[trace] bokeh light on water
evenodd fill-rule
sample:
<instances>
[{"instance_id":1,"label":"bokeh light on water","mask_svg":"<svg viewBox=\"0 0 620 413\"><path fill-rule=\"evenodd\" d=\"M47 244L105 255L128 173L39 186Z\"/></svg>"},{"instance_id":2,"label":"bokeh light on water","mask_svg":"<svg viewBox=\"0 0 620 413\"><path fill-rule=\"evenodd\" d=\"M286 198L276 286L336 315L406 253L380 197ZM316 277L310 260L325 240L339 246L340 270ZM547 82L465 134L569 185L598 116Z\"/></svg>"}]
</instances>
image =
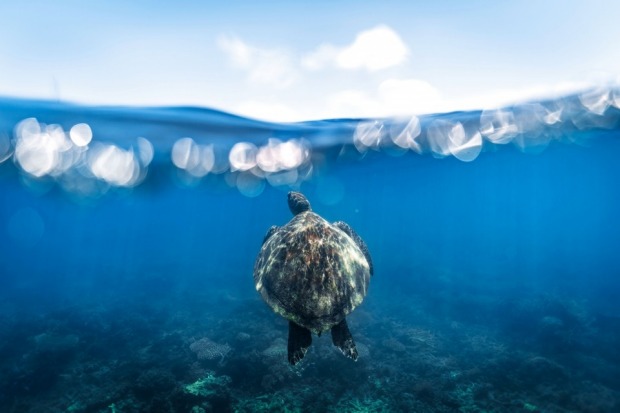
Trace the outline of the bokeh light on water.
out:
<instances>
[{"instance_id":1,"label":"bokeh light on water","mask_svg":"<svg viewBox=\"0 0 620 413\"><path fill-rule=\"evenodd\" d=\"M232 171L246 171L256 167L256 156L259 149L254 144L246 142L239 142L234 145L230 151L229 156L229 160Z\"/></svg>"},{"instance_id":2,"label":"bokeh light on water","mask_svg":"<svg viewBox=\"0 0 620 413\"><path fill-rule=\"evenodd\" d=\"M2 133L0 133L0 164L8 159L9 159L12 154L12 149L11 142L8 136Z\"/></svg>"},{"instance_id":3,"label":"bokeh light on water","mask_svg":"<svg viewBox=\"0 0 620 413\"><path fill-rule=\"evenodd\" d=\"M93 133L89 125L85 123L74 124L68 132L57 124L44 124L33 118L27 118L16 125L14 132L14 160L16 164L27 177L34 179L49 179L56 180L62 188L85 195L99 195L112 187L134 187L146 177L147 168L153 158L154 153L152 144L146 138L138 138L135 148L124 149L116 145L93 140ZM0 148L5 153L10 153L10 148L6 149L0 140ZM90 182L97 179L102 185Z\"/></svg>"},{"instance_id":4,"label":"bokeh light on water","mask_svg":"<svg viewBox=\"0 0 620 413\"><path fill-rule=\"evenodd\" d=\"M73 126L70 130L69 135L71 139L76 146L81 147L88 145L92 139L92 131L89 125L84 123L80 123Z\"/></svg>"},{"instance_id":5,"label":"bokeh light on water","mask_svg":"<svg viewBox=\"0 0 620 413\"><path fill-rule=\"evenodd\" d=\"M616 86L612 91L611 98L611 102L613 106L619 109L620 109L620 86Z\"/></svg>"},{"instance_id":6,"label":"bokeh light on water","mask_svg":"<svg viewBox=\"0 0 620 413\"><path fill-rule=\"evenodd\" d=\"M368 149L378 149L384 139L384 124L380 121L362 121L358 123L353 135L353 142L358 151L364 152Z\"/></svg>"},{"instance_id":7,"label":"bokeh light on water","mask_svg":"<svg viewBox=\"0 0 620 413\"><path fill-rule=\"evenodd\" d=\"M611 90L603 87L592 89L579 94L579 99L584 107L588 109L591 112L597 115L603 115L607 109L608 109L612 102Z\"/></svg>"},{"instance_id":8,"label":"bokeh light on water","mask_svg":"<svg viewBox=\"0 0 620 413\"><path fill-rule=\"evenodd\" d=\"M477 131L475 131L468 133L462 123L458 122L450 129L448 136L450 144L448 148L451 154L456 158L464 162L469 162L475 160L482 150L482 139L481 134Z\"/></svg>"},{"instance_id":9,"label":"bokeh light on water","mask_svg":"<svg viewBox=\"0 0 620 413\"><path fill-rule=\"evenodd\" d=\"M228 168L228 164L217 170L214 169L216 164L215 159L215 154L213 145L198 145L192 138L184 137L175 142L171 152L172 163L178 168L186 172L193 177L200 178L211 172L222 172Z\"/></svg>"},{"instance_id":10,"label":"bokeh light on water","mask_svg":"<svg viewBox=\"0 0 620 413\"><path fill-rule=\"evenodd\" d=\"M239 192L244 195L248 197L255 197L259 195L264 191L265 185L265 181L259 177L251 173L247 172L243 172L236 175L236 179L234 183Z\"/></svg>"},{"instance_id":11,"label":"bokeh light on water","mask_svg":"<svg viewBox=\"0 0 620 413\"><path fill-rule=\"evenodd\" d=\"M497 144L505 144L510 142L519 132L512 111L504 109L505 110L499 110L483 111L480 117L480 131L482 135L491 142Z\"/></svg>"},{"instance_id":12,"label":"bokeh light on water","mask_svg":"<svg viewBox=\"0 0 620 413\"><path fill-rule=\"evenodd\" d=\"M302 181L312 177L311 148L310 144L306 139L298 138L283 141L275 138L268 138L264 144L258 146L251 142L245 141L235 142L226 152L221 145L217 151L214 144L199 144L191 138L186 137L175 142L171 151L171 159L175 167L196 179L188 180L186 176L181 179L188 185L195 185L208 174L224 174L224 180L228 186L237 188L240 193L249 197L255 197L262 193L266 184L277 187L283 186L296 187Z\"/></svg>"},{"instance_id":13,"label":"bokeh light on water","mask_svg":"<svg viewBox=\"0 0 620 413\"><path fill-rule=\"evenodd\" d=\"M282 171L290 171L302 166L308 162L311 154L309 142L303 139L294 139L283 142L277 139L268 139L267 144L259 148L256 156L257 166L264 172L268 174L275 173Z\"/></svg>"},{"instance_id":14,"label":"bokeh light on water","mask_svg":"<svg viewBox=\"0 0 620 413\"><path fill-rule=\"evenodd\" d=\"M179 118L178 123L172 122L167 135L162 135L163 125L152 123L152 116L147 114L145 123L116 125L114 117L94 127L92 122L75 122L69 125L66 120L48 124L40 122L34 118L26 118L15 126L13 139L0 133L0 163L12 158L26 182L57 184L64 190L82 196L99 196L114 188L133 188L148 179L149 168L162 168L173 171L172 176L181 185L192 186L218 181L248 197L259 196L266 187L297 188L305 181L322 179L322 168L329 164L330 152L337 152L337 159L362 159L374 153L383 153L393 156L412 154L437 158L454 158L463 162L473 162L486 151L512 145L522 152L538 154L554 142L583 143L588 134L574 134L575 130L617 127L620 114L620 87L603 85L568 96L477 111L393 118L308 122L296 124L270 124L246 120L217 119L207 110L203 119L193 119L191 126ZM152 133L159 136L154 140L143 137ZM183 129L192 134L179 133Z\"/></svg>"},{"instance_id":15,"label":"bokeh light on water","mask_svg":"<svg viewBox=\"0 0 620 413\"><path fill-rule=\"evenodd\" d=\"M94 176L114 186L125 187L134 186L140 177L140 164L133 151L134 150L124 150L114 145L110 145L98 144L89 151L88 164Z\"/></svg>"},{"instance_id":16,"label":"bokeh light on water","mask_svg":"<svg viewBox=\"0 0 620 413\"><path fill-rule=\"evenodd\" d=\"M413 116L405 122L407 123L395 123L390 129L390 137L393 143L399 147L405 149L410 149L418 153L421 153L421 147L418 141L418 138L421 133L421 126L419 118L417 116Z\"/></svg>"},{"instance_id":17,"label":"bokeh light on water","mask_svg":"<svg viewBox=\"0 0 620 413\"><path fill-rule=\"evenodd\" d=\"M243 171L237 178L236 186L242 194L251 197L259 195L264 190L265 182L275 187L297 187L301 181L311 178L312 169L310 165L311 155L310 144L304 139L293 139L286 141L270 138L267 143L258 147L250 142L239 142L232 147L229 154L229 159L232 171Z\"/></svg>"},{"instance_id":18,"label":"bokeh light on water","mask_svg":"<svg viewBox=\"0 0 620 413\"><path fill-rule=\"evenodd\" d=\"M148 166L152 162L154 155L154 148L151 142L147 139L142 137L138 137L137 140L138 153L140 161L143 165Z\"/></svg>"},{"instance_id":19,"label":"bokeh light on water","mask_svg":"<svg viewBox=\"0 0 620 413\"><path fill-rule=\"evenodd\" d=\"M16 132L17 138L15 152L15 158L22 170L33 177L39 178L48 175L56 177L60 175L82 159L82 150L72 144L60 126L39 124L34 118L23 120L17 127Z\"/></svg>"},{"instance_id":20,"label":"bokeh light on water","mask_svg":"<svg viewBox=\"0 0 620 413\"><path fill-rule=\"evenodd\" d=\"M352 144L362 156L370 150L395 154L410 151L423 155L428 154L436 158L453 157L464 162L472 162L486 149L511 144L523 152L538 153L542 151L554 140L570 143L580 143L572 132L574 128L585 130L593 128L614 128L618 123L618 107L620 92L618 86L599 86L574 95L545 100L538 102L528 102L509 106L462 113L431 115L407 118L365 119L359 121L352 133Z\"/></svg>"},{"instance_id":21,"label":"bokeh light on water","mask_svg":"<svg viewBox=\"0 0 620 413\"><path fill-rule=\"evenodd\" d=\"M467 162L473 161L480 153L482 149L482 139L479 131L468 126L466 127L463 123L440 119L433 121L428 127L426 131L426 146L433 156L437 158L452 156L462 161Z\"/></svg>"}]
</instances>

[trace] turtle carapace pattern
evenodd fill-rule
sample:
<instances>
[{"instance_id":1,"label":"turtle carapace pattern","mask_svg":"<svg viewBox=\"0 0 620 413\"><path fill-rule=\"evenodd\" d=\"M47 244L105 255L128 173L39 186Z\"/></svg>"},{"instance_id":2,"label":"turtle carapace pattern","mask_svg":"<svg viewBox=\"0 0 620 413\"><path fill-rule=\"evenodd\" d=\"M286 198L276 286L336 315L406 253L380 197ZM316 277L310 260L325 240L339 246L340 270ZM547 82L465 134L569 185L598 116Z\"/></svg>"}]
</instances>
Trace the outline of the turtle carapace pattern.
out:
<instances>
[{"instance_id":1,"label":"turtle carapace pattern","mask_svg":"<svg viewBox=\"0 0 620 413\"><path fill-rule=\"evenodd\" d=\"M254 267L254 278L256 289L273 311L289 320L288 359L293 366L302 360L312 341L311 334L318 334L331 329L333 344L338 347L345 356L357 361L358 354L345 317L362 302L366 295L370 278L373 273L373 265L366 245L350 226L341 221L331 224L313 211L307 198L299 192L289 192L288 205L294 217L283 227L272 226L266 234Z\"/></svg>"}]
</instances>

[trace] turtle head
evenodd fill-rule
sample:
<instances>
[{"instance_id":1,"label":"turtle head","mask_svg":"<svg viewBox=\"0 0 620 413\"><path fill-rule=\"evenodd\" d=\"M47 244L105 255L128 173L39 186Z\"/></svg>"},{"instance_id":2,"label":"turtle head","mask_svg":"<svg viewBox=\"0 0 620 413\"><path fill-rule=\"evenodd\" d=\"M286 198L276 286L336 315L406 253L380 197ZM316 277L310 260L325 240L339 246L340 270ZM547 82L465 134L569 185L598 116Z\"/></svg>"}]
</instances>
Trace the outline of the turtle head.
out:
<instances>
[{"instance_id":1,"label":"turtle head","mask_svg":"<svg viewBox=\"0 0 620 413\"><path fill-rule=\"evenodd\" d=\"M288 205L291 212L295 215L297 215L303 212L312 210L309 202L305 196L299 192L292 191L288 193Z\"/></svg>"}]
</instances>

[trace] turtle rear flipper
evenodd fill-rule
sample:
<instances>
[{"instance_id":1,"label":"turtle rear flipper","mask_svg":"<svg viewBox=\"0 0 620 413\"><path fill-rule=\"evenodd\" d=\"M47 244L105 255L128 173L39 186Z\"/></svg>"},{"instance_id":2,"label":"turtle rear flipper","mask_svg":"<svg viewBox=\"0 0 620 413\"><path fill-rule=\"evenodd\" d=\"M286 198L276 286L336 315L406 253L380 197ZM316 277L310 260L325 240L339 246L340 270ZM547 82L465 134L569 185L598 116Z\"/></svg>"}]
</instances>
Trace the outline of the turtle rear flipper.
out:
<instances>
[{"instance_id":1,"label":"turtle rear flipper","mask_svg":"<svg viewBox=\"0 0 620 413\"><path fill-rule=\"evenodd\" d=\"M288 360L291 365L295 365L302 360L312 342L311 333L308 329L302 327L289 320L288 356Z\"/></svg>"},{"instance_id":2,"label":"turtle rear flipper","mask_svg":"<svg viewBox=\"0 0 620 413\"><path fill-rule=\"evenodd\" d=\"M358 353L352 336L348 328L347 322L345 318L340 323L332 327L331 331L332 335L332 341L335 346L338 347L345 356L352 359L356 361L358 357Z\"/></svg>"}]
</instances>

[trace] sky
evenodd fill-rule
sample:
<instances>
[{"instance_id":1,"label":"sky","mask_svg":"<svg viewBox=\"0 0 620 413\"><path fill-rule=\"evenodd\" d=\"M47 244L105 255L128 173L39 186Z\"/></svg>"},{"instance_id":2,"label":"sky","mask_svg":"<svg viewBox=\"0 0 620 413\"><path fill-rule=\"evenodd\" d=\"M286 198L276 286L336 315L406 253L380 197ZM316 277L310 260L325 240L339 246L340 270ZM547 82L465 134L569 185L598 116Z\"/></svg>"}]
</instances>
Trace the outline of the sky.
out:
<instances>
[{"instance_id":1,"label":"sky","mask_svg":"<svg viewBox=\"0 0 620 413\"><path fill-rule=\"evenodd\" d=\"M279 1L161 1L79 0L27 1L0 2L0 96L59 100L91 105L186 106L210 107L264 120L289 121L344 117L367 117L418 114L495 107L514 102L566 94L594 83L620 80L620 1L612 0L425 1Z\"/></svg>"}]
</instances>

